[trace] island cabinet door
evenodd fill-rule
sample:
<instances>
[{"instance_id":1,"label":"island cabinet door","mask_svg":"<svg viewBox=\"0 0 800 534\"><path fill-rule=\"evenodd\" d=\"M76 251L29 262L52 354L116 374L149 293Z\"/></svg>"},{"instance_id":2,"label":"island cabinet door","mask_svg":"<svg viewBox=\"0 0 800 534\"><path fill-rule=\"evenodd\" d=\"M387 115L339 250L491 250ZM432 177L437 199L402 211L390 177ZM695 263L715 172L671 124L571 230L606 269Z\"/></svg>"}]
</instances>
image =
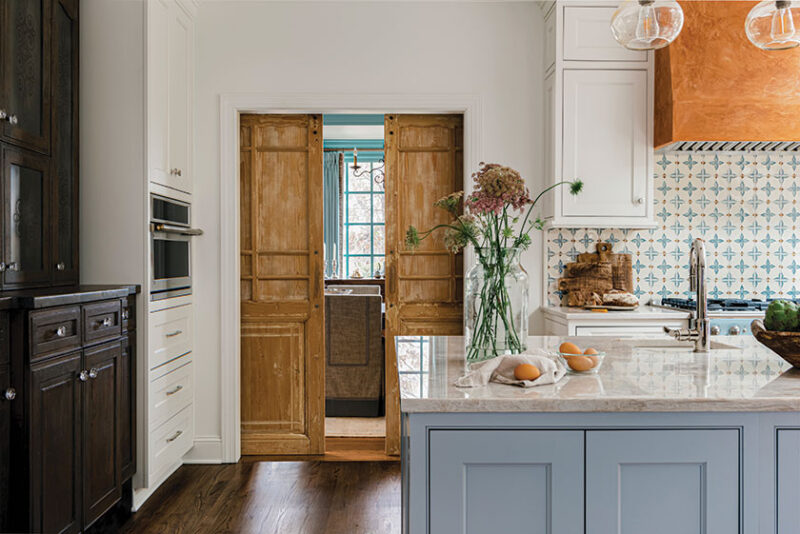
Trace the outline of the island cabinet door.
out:
<instances>
[{"instance_id":1,"label":"island cabinet door","mask_svg":"<svg viewBox=\"0 0 800 534\"><path fill-rule=\"evenodd\" d=\"M568 533L575 534L583 532L584 518L584 465L584 431L492 430L433 430L430 434L429 464L430 468L428 513L429 521L428 532L432 534Z\"/></svg>"},{"instance_id":2,"label":"island cabinet door","mask_svg":"<svg viewBox=\"0 0 800 534\"><path fill-rule=\"evenodd\" d=\"M777 432L777 515L777 534L796 534L800 528L800 508L797 504L798 495L800 495L800 429L785 429Z\"/></svg>"},{"instance_id":3,"label":"island cabinet door","mask_svg":"<svg viewBox=\"0 0 800 534\"><path fill-rule=\"evenodd\" d=\"M630 430L588 431L586 439L586 534L633 533L662 534L727 534L740 533L740 502L739 431L734 429L699 430Z\"/></svg>"}]
</instances>

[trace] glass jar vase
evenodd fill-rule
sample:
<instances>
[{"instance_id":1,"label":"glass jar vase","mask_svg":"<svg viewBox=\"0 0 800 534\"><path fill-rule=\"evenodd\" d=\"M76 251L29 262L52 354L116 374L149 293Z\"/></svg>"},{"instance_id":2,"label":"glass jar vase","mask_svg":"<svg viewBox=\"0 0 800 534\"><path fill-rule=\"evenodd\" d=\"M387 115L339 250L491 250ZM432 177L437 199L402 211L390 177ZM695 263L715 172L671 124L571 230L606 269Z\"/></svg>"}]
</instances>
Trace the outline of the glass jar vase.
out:
<instances>
[{"instance_id":1,"label":"glass jar vase","mask_svg":"<svg viewBox=\"0 0 800 534\"><path fill-rule=\"evenodd\" d=\"M475 264L468 272L465 278L464 317L464 326L467 360L471 362L483 360L504 354L519 354L527 348L529 278L520 263L521 250L517 248L488 247L475 250Z\"/></svg>"}]
</instances>

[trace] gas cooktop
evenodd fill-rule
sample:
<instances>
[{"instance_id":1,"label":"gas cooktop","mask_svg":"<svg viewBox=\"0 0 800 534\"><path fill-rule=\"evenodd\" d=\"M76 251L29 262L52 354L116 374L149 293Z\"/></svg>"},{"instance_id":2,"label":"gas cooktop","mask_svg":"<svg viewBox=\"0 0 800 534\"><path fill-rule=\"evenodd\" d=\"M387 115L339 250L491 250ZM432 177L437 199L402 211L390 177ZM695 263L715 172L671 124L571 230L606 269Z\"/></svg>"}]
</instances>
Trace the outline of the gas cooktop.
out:
<instances>
[{"instance_id":1,"label":"gas cooktop","mask_svg":"<svg viewBox=\"0 0 800 534\"><path fill-rule=\"evenodd\" d=\"M715 311L730 312L765 312L770 302L756 299L751 300L727 298L721 299L709 298L707 301L707 307L709 312ZM664 298L661 302L661 306L684 310L696 310L696 301L692 299L670 298Z\"/></svg>"}]
</instances>

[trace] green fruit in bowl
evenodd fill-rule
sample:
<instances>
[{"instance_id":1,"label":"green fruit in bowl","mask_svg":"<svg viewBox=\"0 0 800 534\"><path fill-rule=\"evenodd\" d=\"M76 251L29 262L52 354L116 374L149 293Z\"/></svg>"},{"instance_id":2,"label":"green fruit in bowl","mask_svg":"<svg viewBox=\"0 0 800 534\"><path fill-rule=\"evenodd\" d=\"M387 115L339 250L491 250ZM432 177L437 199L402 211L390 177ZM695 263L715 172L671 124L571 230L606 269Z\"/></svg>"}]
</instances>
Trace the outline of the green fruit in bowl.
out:
<instances>
[{"instance_id":1,"label":"green fruit in bowl","mask_svg":"<svg viewBox=\"0 0 800 534\"><path fill-rule=\"evenodd\" d=\"M770 303L766 312L764 324L768 330L790 332L797 331L800 326L800 316L798 316L798 308L796 304L792 302L783 300L775 300Z\"/></svg>"}]
</instances>

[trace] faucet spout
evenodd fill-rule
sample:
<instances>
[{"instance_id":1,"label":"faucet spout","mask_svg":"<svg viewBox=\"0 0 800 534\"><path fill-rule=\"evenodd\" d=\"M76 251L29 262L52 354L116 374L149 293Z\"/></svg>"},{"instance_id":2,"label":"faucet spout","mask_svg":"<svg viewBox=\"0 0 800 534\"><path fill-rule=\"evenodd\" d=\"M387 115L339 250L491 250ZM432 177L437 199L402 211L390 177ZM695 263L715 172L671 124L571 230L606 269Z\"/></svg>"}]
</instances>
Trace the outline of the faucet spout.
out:
<instances>
[{"instance_id":1,"label":"faucet spout","mask_svg":"<svg viewBox=\"0 0 800 534\"><path fill-rule=\"evenodd\" d=\"M664 327L665 332L679 341L693 341L695 345L694 352L706 352L710 350L710 321L708 317L707 302L707 290L705 282L705 269L706 265L705 246L703 239L698 238L693 241L690 254L690 290L696 292L696 309L693 317L690 322L690 329L686 331Z\"/></svg>"}]
</instances>

